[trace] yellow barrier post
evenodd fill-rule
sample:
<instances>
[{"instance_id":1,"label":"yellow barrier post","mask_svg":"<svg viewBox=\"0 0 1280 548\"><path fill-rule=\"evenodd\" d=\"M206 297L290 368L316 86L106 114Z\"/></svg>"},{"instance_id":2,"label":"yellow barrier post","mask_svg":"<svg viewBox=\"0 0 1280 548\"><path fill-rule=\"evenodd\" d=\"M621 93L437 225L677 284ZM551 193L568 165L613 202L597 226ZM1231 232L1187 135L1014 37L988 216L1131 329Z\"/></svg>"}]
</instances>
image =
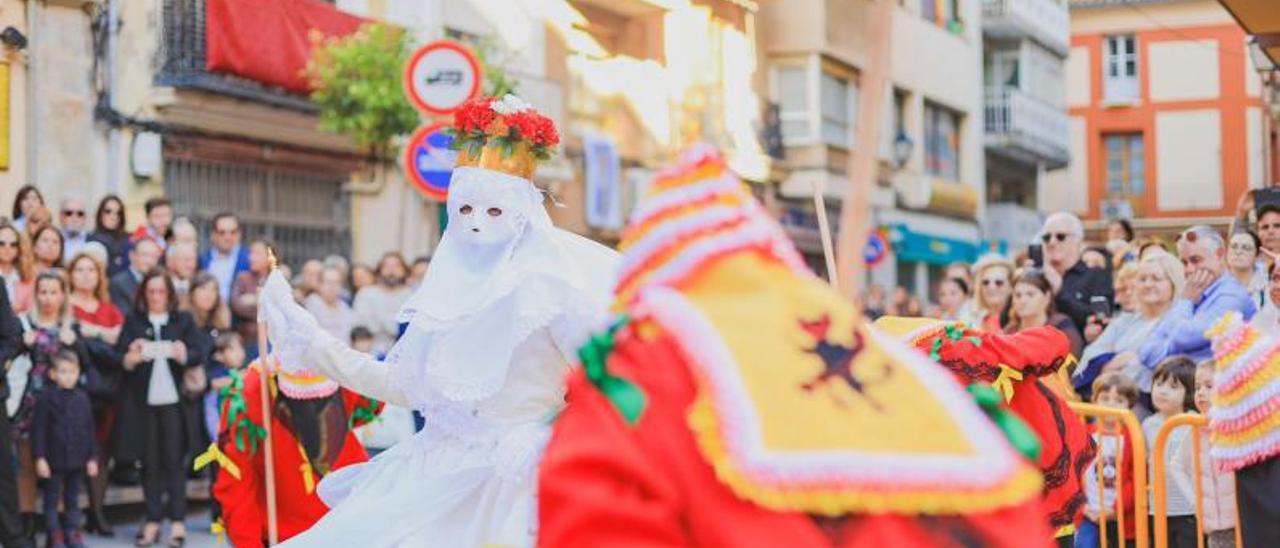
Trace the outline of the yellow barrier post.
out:
<instances>
[{"instance_id":1,"label":"yellow barrier post","mask_svg":"<svg viewBox=\"0 0 1280 548\"><path fill-rule=\"evenodd\" d=\"M1192 436L1198 440L1197 430L1207 425L1207 418L1197 414L1185 413L1170 418L1163 424L1156 437L1153 447L1153 476L1152 489L1155 548L1168 548L1166 484L1164 455L1169 438L1174 429L1181 427L1192 427ZM1201 505L1198 466L1196 466L1197 526L1198 542L1202 542L1203 536L1200 532ZM1198 454L1195 458L1198 463Z\"/></svg>"},{"instance_id":2,"label":"yellow barrier post","mask_svg":"<svg viewBox=\"0 0 1280 548\"><path fill-rule=\"evenodd\" d=\"M1068 402L1069 407L1078 414L1084 417L1119 419L1129 434L1133 456L1135 527L1135 548L1147 548L1149 535L1147 517L1147 455L1141 426L1134 414L1126 409L1118 409L1080 402ZM1120 529L1119 538L1123 539L1123 517L1120 517L1117 525ZM1123 450L1117 464L1118 469L1123 466ZM1122 476L1117 475L1117 486L1122 485ZM1118 515L1123 516L1123 509L1119 508ZM1117 496L1117 502L1123 499Z\"/></svg>"}]
</instances>

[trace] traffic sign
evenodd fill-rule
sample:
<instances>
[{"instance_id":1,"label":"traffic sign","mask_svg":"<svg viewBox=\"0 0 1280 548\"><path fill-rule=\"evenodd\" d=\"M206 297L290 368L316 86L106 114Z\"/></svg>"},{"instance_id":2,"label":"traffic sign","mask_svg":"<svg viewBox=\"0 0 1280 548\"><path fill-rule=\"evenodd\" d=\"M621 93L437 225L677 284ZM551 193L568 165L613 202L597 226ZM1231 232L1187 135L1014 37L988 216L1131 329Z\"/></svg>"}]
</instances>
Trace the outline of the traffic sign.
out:
<instances>
[{"instance_id":1,"label":"traffic sign","mask_svg":"<svg viewBox=\"0 0 1280 548\"><path fill-rule=\"evenodd\" d=\"M887 258L890 246L882 232L878 230L873 230L870 234L863 252L863 258L868 268L873 268L879 265Z\"/></svg>"},{"instance_id":2,"label":"traffic sign","mask_svg":"<svg viewBox=\"0 0 1280 548\"><path fill-rule=\"evenodd\" d=\"M403 159L405 172L411 183L427 198L442 202L447 199L449 182L456 160L457 152L449 148L453 137L444 131L448 124L436 123L421 127L412 136L405 150Z\"/></svg>"},{"instance_id":3,"label":"traffic sign","mask_svg":"<svg viewBox=\"0 0 1280 548\"><path fill-rule=\"evenodd\" d=\"M448 40L440 40L424 45L413 54L406 65L404 75L404 87L406 95L418 109L429 115L445 115L456 110L469 100L479 95L483 77L478 59L465 45Z\"/></svg>"}]
</instances>

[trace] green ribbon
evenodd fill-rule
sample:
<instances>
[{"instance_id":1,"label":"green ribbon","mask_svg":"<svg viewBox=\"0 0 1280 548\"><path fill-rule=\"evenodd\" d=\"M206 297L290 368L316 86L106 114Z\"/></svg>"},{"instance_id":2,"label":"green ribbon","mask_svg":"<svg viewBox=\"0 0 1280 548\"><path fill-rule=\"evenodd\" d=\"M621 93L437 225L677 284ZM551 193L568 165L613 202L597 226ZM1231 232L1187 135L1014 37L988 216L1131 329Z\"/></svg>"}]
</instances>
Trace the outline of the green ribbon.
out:
<instances>
[{"instance_id":1,"label":"green ribbon","mask_svg":"<svg viewBox=\"0 0 1280 548\"><path fill-rule=\"evenodd\" d=\"M348 426L349 430L355 428L356 422L367 424L382 420L377 411L380 404L379 400L369 397L367 405L361 406L354 408L350 417Z\"/></svg>"},{"instance_id":2,"label":"green ribbon","mask_svg":"<svg viewBox=\"0 0 1280 548\"><path fill-rule=\"evenodd\" d=\"M981 346L982 342L981 337L973 336L965 337L965 324L957 322L949 324L944 327L944 335L935 338L932 342L932 346L929 356L934 361L940 361L940 353L942 349L949 341L953 343L966 339L975 346Z\"/></svg>"},{"instance_id":3,"label":"green ribbon","mask_svg":"<svg viewBox=\"0 0 1280 548\"><path fill-rule=\"evenodd\" d=\"M1004 405L1002 395L990 385L983 383L975 383L969 385L966 389L979 406L1004 434L1006 438L1014 448L1032 462L1037 461L1042 449L1041 443L1038 437L1023 420Z\"/></svg>"},{"instance_id":4,"label":"green ribbon","mask_svg":"<svg viewBox=\"0 0 1280 548\"><path fill-rule=\"evenodd\" d=\"M257 452L258 442L266 439L266 429L250 420L247 411L247 404L243 396L244 381L243 377L245 370L234 370L230 372L231 383L220 391L220 395L227 403L227 423L234 433L233 440L238 450L247 453L252 455Z\"/></svg>"},{"instance_id":5,"label":"green ribbon","mask_svg":"<svg viewBox=\"0 0 1280 548\"><path fill-rule=\"evenodd\" d=\"M578 354L588 380L602 392L629 425L635 426L646 406L646 395L635 383L612 374L607 370L606 362L615 345L615 337L618 331L631 320L625 313L604 332L593 334L583 347L579 349Z\"/></svg>"}]
</instances>

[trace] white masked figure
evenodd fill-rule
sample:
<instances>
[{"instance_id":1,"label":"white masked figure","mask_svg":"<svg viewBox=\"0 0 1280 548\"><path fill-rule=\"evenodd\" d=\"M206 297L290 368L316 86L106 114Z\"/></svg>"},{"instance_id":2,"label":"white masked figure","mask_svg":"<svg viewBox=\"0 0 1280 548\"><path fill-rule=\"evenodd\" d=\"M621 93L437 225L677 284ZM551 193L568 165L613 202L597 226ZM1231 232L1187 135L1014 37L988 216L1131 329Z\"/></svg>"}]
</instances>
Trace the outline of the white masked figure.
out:
<instances>
[{"instance_id":1,"label":"white masked figure","mask_svg":"<svg viewBox=\"0 0 1280 548\"><path fill-rule=\"evenodd\" d=\"M286 546L420 546L463 547L532 545L536 535L536 469L553 417L564 407L564 378L580 347L605 313L617 260L614 251L553 226L543 206L543 196L528 179L537 161L559 139L549 121L510 95L502 100L480 99L461 110L454 125L463 146L447 197L449 222L423 284L399 313L406 329L383 363L357 352L327 334L305 310L295 304L286 281L274 273L264 289L263 308L275 353L283 363L301 362L361 394L420 411L426 422L424 430L369 462L334 471L319 484L320 495L332 510L311 529L287 542ZM493 140L495 130L509 139Z\"/></svg>"}]
</instances>

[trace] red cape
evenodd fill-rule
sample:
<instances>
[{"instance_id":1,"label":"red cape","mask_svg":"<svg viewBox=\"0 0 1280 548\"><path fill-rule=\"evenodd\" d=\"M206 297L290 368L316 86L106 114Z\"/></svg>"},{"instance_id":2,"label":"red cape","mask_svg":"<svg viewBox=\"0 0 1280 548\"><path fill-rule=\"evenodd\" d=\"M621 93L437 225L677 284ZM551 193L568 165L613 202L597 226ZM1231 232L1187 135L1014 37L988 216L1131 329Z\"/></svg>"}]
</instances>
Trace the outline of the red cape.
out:
<instances>
[{"instance_id":1,"label":"red cape","mask_svg":"<svg viewBox=\"0 0 1280 548\"><path fill-rule=\"evenodd\" d=\"M971 545L1018 548L1048 546L1051 536L1038 501L1032 500L996 511L966 515L911 516L905 515L862 515L817 519L806 514L772 511L738 497L720 481L702 455L688 426L687 413L696 391L687 361L665 333L642 341L625 326L606 364L609 372L639 385L648 399L638 423L629 426L606 397L577 370L569 381L569 405L559 420L541 466L539 489L539 547L784 546L834 546L843 548L936 547Z\"/></svg>"}]
</instances>

